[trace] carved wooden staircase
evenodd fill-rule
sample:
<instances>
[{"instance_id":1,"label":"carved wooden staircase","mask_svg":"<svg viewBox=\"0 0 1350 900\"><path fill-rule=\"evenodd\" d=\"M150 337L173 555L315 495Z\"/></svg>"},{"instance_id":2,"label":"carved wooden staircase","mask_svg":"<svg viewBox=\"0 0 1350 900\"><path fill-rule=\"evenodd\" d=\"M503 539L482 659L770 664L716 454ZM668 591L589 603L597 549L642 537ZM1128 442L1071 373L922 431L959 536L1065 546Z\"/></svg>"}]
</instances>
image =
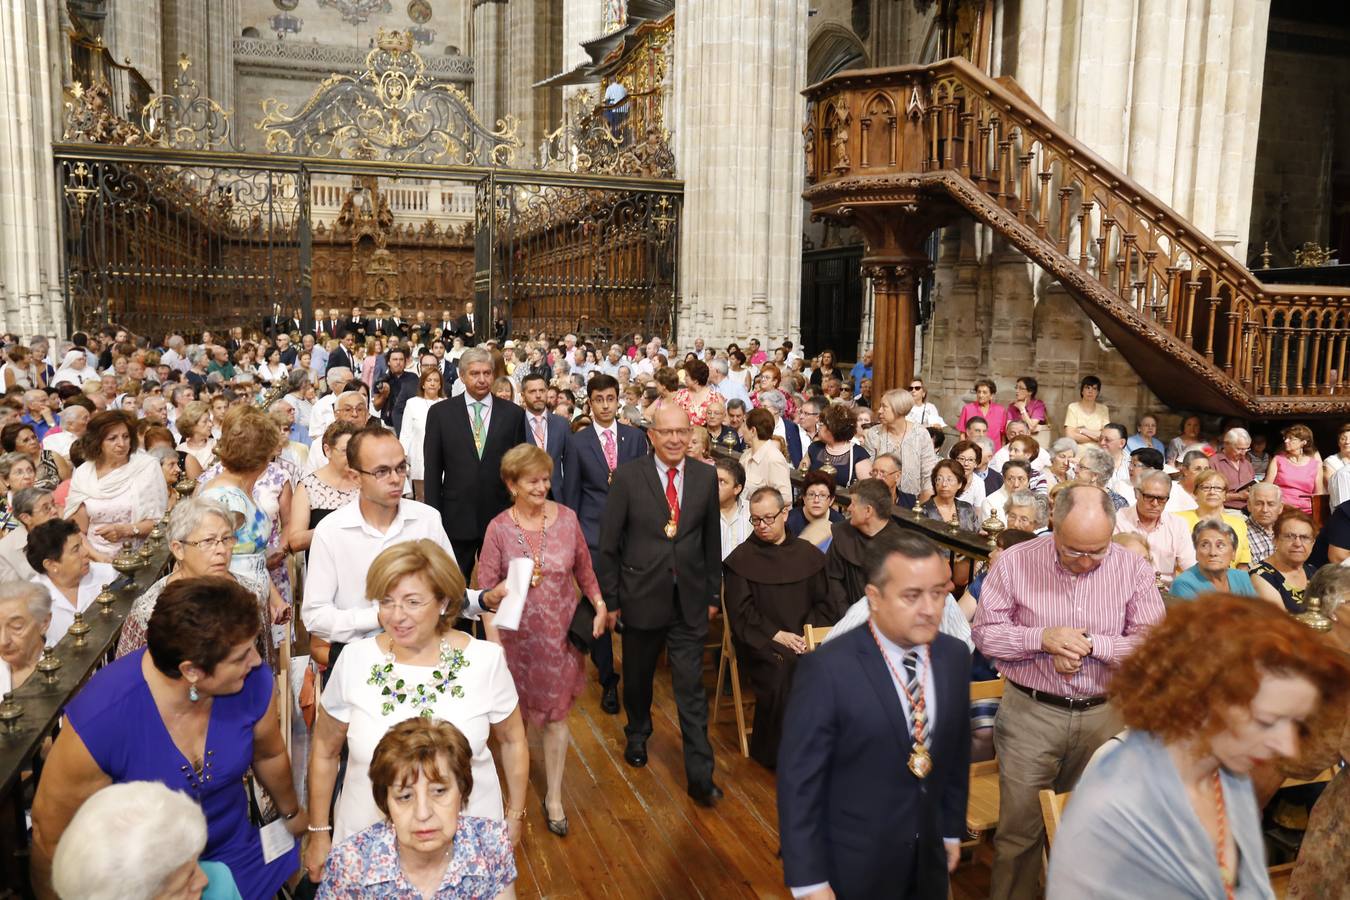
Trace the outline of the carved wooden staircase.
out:
<instances>
[{"instance_id":1,"label":"carved wooden staircase","mask_svg":"<svg viewBox=\"0 0 1350 900\"><path fill-rule=\"evenodd\" d=\"M991 78L964 59L953 58L930 65L843 72L806 90L810 106L805 135L808 187L804 194L816 214L858 226L868 246L862 263L876 290L877 385L891 388L912 375L912 328L918 276L928 264L923 242L932 230L967 214L987 224L1059 280L1159 397L1176 407L1262 418L1344 415L1350 408L1346 369L1350 340L1350 288L1266 285L1177 213L1058 127L1012 81Z\"/></svg>"}]
</instances>

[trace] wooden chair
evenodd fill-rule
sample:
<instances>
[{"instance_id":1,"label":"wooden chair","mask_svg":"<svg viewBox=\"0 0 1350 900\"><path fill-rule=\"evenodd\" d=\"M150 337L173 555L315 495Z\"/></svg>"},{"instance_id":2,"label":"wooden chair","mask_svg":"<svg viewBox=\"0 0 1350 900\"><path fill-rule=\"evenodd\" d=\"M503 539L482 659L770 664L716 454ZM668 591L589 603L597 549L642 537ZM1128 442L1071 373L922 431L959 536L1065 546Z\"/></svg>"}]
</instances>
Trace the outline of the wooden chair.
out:
<instances>
[{"instance_id":1,"label":"wooden chair","mask_svg":"<svg viewBox=\"0 0 1350 900\"><path fill-rule=\"evenodd\" d=\"M1049 789L1041 789L1038 794L1044 823L1047 852L1050 848L1062 818L1064 808L1070 795L1069 792L1058 794Z\"/></svg>"},{"instance_id":2,"label":"wooden chair","mask_svg":"<svg viewBox=\"0 0 1350 900\"><path fill-rule=\"evenodd\" d=\"M731 681L732 699L740 748L743 756L749 758L748 739L753 730L753 725L747 725L745 704L753 703L753 699L747 700L743 697L739 675L739 671L724 600L722 614L723 631L719 664L713 703L712 724L716 726L723 698L722 689L725 676L729 673Z\"/></svg>"},{"instance_id":3,"label":"wooden chair","mask_svg":"<svg viewBox=\"0 0 1350 900\"><path fill-rule=\"evenodd\" d=\"M966 846L972 846L979 843L984 835L996 827L999 819L999 794L998 763L996 759L972 763L970 769L967 814L967 828L971 838L965 842ZM971 683L971 701L1002 698L1005 683L1003 678L993 680Z\"/></svg>"},{"instance_id":4,"label":"wooden chair","mask_svg":"<svg viewBox=\"0 0 1350 900\"><path fill-rule=\"evenodd\" d=\"M825 639L832 629L832 626L814 626L810 624L805 624L803 636L806 643L808 652L814 651Z\"/></svg>"}]
</instances>

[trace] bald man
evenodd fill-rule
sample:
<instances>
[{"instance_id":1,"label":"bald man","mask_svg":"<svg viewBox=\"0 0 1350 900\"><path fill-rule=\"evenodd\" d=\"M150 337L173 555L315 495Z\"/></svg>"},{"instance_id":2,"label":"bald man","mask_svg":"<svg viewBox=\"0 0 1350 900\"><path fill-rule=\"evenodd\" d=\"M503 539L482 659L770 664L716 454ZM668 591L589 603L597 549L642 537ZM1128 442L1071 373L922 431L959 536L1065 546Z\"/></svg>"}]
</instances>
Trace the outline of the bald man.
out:
<instances>
[{"instance_id":1,"label":"bald man","mask_svg":"<svg viewBox=\"0 0 1350 900\"><path fill-rule=\"evenodd\" d=\"M1095 749L1120 729L1120 722L1107 702L1106 687L1112 669L1138 645L1148 627L1163 618L1164 608L1150 563L1112 540L1117 513L1108 494L1098 486L1080 485L1061 491L1054 501L1054 532L1005 550L985 580L973 627L975 644L1008 680L995 725L995 743L999 757L1000 814L991 879L991 897L995 900L1030 900L1040 896L1041 851L1045 833L1037 793L1047 788L1059 793L1071 791Z\"/></svg>"},{"instance_id":2,"label":"bald man","mask_svg":"<svg viewBox=\"0 0 1350 900\"><path fill-rule=\"evenodd\" d=\"M713 782L713 756L707 733L707 697L701 681L702 656L710 621L720 609L721 561L721 528L715 468L686 459L692 432L687 412L668 403L658 410L647 432L654 454L619 465L614 471L601 526L596 569L613 621L623 621L622 696L627 717L625 759L634 768L647 765L647 742L653 730L651 714L652 688L661 648L666 645L682 735L688 793L699 805L712 806L723 794Z\"/></svg>"}]
</instances>

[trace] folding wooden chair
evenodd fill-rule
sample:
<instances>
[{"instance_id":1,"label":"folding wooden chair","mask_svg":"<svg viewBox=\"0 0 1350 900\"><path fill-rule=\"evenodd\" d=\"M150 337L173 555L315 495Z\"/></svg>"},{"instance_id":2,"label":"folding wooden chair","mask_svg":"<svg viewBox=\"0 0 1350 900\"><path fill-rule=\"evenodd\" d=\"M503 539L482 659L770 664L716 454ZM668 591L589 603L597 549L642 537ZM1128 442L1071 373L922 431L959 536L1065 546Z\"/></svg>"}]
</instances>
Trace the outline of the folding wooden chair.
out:
<instances>
[{"instance_id":1,"label":"folding wooden chair","mask_svg":"<svg viewBox=\"0 0 1350 900\"><path fill-rule=\"evenodd\" d=\"M808 652L814 651L825 639L832 629L832 626L814 626L808 623L805 627L803 636L806 642Z\"/></svg>"},{"instance_id":2,"label":"folding wooden chair","mask_svg":"<svg viewBox=\"0 0 1350 900\"><path fill-rule=\"evenodd\" d=\"M748 739L754 727L746 723L745 703L753 700L746 701L743 697L735 651L724 600L722 611L723 631L719 664L714 697L712 723L716 726L723 697L722 690L725 675L729 672L731 681L732 699L740 748L743 756L748 758L749 752Z\"/></svg>"}]
</instances>

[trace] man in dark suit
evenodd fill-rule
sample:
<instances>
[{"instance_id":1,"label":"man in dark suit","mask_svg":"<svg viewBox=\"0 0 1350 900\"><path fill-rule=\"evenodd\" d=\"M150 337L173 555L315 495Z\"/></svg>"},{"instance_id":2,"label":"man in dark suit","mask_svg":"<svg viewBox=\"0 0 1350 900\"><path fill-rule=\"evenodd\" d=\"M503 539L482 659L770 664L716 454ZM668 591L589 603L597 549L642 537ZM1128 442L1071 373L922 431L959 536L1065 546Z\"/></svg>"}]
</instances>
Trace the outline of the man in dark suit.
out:
<instances>
[{"instance_id":1,"label":"man in dark suit","mask_svg":"<svg viewBox=\"0 0 1350 900\"><path fill-rule=\"evenodd\" d=\"M970 751L969 702L970 652L959 639L938 633L951 571L935 543L913 532L900 532L875 548L866 591L871 619L800 659L788 705L777 768L779 826L785 881L795 895L816 898L860 898L885 897L946 900L949 874L959 859L959 841L965 830Z\"/></svg>"},{"instance_id":2,"label":"man in dark suit","mask_svg":"<svg viewBox=\"0 0 1350 900\"><path fill-rule=\"evenodd\" d=\"M357 369L355 362L354 352L356 337L354 332L349 331L343 335L340 345L329 355L326 366L327 370L339 367L345 367L356 373Z\"/></svg>"},{"instance_id":3,"label":"man in dark suit","mask_svg":"<svg viewBox=\"0 0 1350 900\"><path fill-rule=\"evenodd\" d=\"M619 407L619 384L614 377L601 374L592 377L586 386L593 424L569 435L567 453L568 468L562 502L576 513L593 559L599 558L601 521L610 489L611 473L622 464L649 456L647 440L640 429L618 423L615 418ZM601 706L606 713L617 714L619 707L617 688L620 679L614 668L611 632L607 631L591 643L591 657L596 667L603 690Z\"/></svg>"},{"instance_id":4,"label":"man in dark suit","mask_svg":"<svg viewBox=\"0 0 1350 900\"><path fill-rule=\"evenodd\" d=\"M465 303L465 313L455 323L454 335L462 338L466 347L474 347L478 342L477 334L478 320L474 310L474 305L471 300Z\"/></svg>"},{"instance_id":5,"label":"man in dark suit","mask_svg":"<svg viewBox=\"0 0 1350 900\"><path fill-rule=\"evenodd\" d=\"M426 502L439 511L457 558L466 576L473 571L488 523L511 503L500 475L500 462L507 451L526 441L525 412L515 404L492 397L493 359L487 349L466 351L460 361L465 393L431 406L426 425L424 479Z\"/></svg>"},{"instance_id":6,"label":"man in dark suit","mask_svg":"<svg viewBox=\"0 0 1350 900\"><path fill-rule=\"evenodd\" d=\"M449 310L445 308L442 312L441 318L435 324L440 330L443 339L449 342L456 332L457 324L457 320L451 316Z\"/></svg>"},{"instance_id":7,"label":"man in dark suit","mask_svg":"<svg viewBox=\"0 0 1350 900\"><path fill-rule=\"evenodd\" d=\"M564 417L547 412L547 379L528 375L521 382L521 396L526 415L527 436L529 443L546 450L553 460L554 465L549 496L557 502L563 502L566 471L567 438L570 433L569 423Z\"/></svg>"},{"instance_id":8,"label":"man in dark suit","mask_svg":"<svg viewBox=\"0 0 1350 900\"><path fill-rule=\"evenodd\" d=\"M658 409L648 433L655 452L654 458L634 460L616 468L602 521L597 576L610 610L611 628L623 617L623 703L627 714L625 760L635 768L647 764L647 741L652 731L651 706L653 681L662 646L668 647L669 664L681 728L688 794L701 805L712 806L723 794L713 781L714 758L707 734L707 697L701 679L703 650L710 620L720 609L721 562L719 505L715 469L686 457L692 433L687 413L672 403Z\"/></svg>"},{"instance_id":9,"label":"man in dark suit","mask_svg":"<svg viewBox=\"0 0 1350 900\"><path fill-rule=\"evenodd\" d=\"M452 387L458 379L458 366L456 361L451 359L446 356L446 339L438 338L431 342L431 352L438 362L438 366L443 382L443 392L448 396L451 392Z\"/></svg>"},{"instance_id":10,"label":"man in dark suit","mask_svg":"<svg viewBox=\"0 0 1350 900\"><path fill-rule=\"evenodd\" d=\"M303 314L303 310L299 308L292 309L292 316L285 321L285 331L289 333L302 335L306 333L312 333L312 329L308 327L308 322Z\"/></svg>"},{"instance_id":11,"label":"man in dark suit","mask_svg":"<svg viewBox=\"0 0 1350 900\"><path fill-rule=\"evenodd\" d=\"M361 308L358 306L353 306L350 312L350 316L341 325L342 335L351 334L358 340L363 340L366 335L365 325L366 319L361 313Z\"/></svg>"},{"instance_id":12,"label":"man in dark suit","mask_svg":"<svg viewBox=\"0 0 1350 900\"><path fill-rule=\"evenodd\" d=\"M282 308L280 304L273 304L272 311L269 315L264 317L261 324L261 330L265 335L274 339L278 333L285 331L286 325L286 319L282 312Z\"/></svg>"},{"instance_id":13,"label":"man in dark suit","mask_svg":"<svg viewBox=\"0 0 1350 900\"><path fill-rule=\"evenodd\" d=\"M365 334L370 335L382 335L386 337L396 337L394 320L389 314L387 309L381 307L375 311L375 315L365 320Z\"/></svg>"},{"instance_id":14,"label":"man in dark suit","mask_svg":"<svg viewBox=\"0 0 1350 900\"><path fill-rule=\"evenodd\" d=\"M330 338L336 339L341 337L343 332L342 321L339 317L339 311L335 308L329 308L327 317L319 321L317 331L325 334Z\"/></svg>"}]
</instances>

